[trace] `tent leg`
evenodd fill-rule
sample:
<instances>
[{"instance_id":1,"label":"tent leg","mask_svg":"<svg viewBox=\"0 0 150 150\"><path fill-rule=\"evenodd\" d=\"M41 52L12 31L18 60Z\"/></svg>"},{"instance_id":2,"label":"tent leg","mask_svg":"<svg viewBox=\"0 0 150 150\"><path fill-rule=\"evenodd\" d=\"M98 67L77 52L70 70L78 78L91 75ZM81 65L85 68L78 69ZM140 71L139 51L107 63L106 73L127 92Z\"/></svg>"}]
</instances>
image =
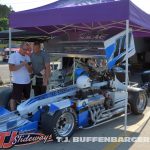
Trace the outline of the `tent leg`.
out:
<instances>
[{"instance_id":1,"label":"tent leg","mask_svg":"<svg viewBox=\"0 0 150 150\"><path fill-rule=\"evenodd\" d=\"M75 71L76 67L75 62L75 58L73 58L73 86L75 83Z\"/></svg>"},{"instance_id":2,"label":"tent leg","mask_svg":"<svg viewBox=\"0 0 150 150\"><path fill-rule=\"evenodd\" d=\"M12 39L11 28L9 28L9 54L11 54L11 41Z\"/></svg>"},{"instance_id":3,"label":"tent leg","mask_svg":"<svg viewBox=\"0 0 150 150\"><path fill-rule=\"evenodd\" d=\"M11 47L12 35L11 30L13 29L9 28L9 57L11 53ZM12 82L11 81L11 71L10 74L10 86Z\"/></svg>"},{"instance_id":4,"label":"tent leg","mask_svg":"<svg viewBox=\"0 0 150 150\"><path fill-rule=\"evenodd\" d=\"M129 31L129 20L126 20L126 66L125 75L125 79L126 91L127 93L128 81L128 43L129 39L128 41L129 37L129 33L128 35ZM127 110L128 98L128 94L127 94L125 102L125 112L124 127L124 133L126 137L127 135Z\"/></svg>"}]
</instances>

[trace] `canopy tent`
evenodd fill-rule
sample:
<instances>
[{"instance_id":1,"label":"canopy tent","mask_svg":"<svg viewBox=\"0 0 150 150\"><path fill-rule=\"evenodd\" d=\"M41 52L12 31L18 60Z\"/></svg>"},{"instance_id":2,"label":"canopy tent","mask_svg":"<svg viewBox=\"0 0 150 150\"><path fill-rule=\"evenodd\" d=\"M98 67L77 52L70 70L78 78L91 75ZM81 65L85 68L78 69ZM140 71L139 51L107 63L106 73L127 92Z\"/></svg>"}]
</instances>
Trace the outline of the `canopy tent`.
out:
<instances>
[{"instance_id":1,"label":"canopy tent","mask_svg":"<svg viewBox=\"0 0 150 150\"><path fill-rule=\"evenodd\" d=\"M53 35L61 32L66 33L70 31L77 31L82 32L93 31L98 29L104 31L109 29L113 30L120 30L125 29L125 20L129 20L131 26L134 31L135 36L150 36L150 16L144 12L128 0L59 0L59 1L37 8L29 10L18 12L12 13L10 16L10 27L15 28L26 30L36 31L38 32L45 33L48 35Z\"/></svg>"},{"instance_id":2,"label":"canopy tent","mask_svg":"<svg viewBox=\"0 0 150 150\"><path fill-rule=\"evenodd\" d=\"M144 12L136 6L129 0L60 0L56 2L37 8L29 10L13 13L10 16L10 27L20 29L34 31L42 33L46 33L49 36L64 34L68 34L70 32L81 33L85 32L85 33L89 32L91 33L95 31L98 32L99 30L101 35L106 31L110 33L113 32L126 29L126 45L128 45L129 34L129 26L132 27L135 36L150 36L150 16ZM128 85L128 46L126 46L126 88ZM125 132L126 134L127 122L127 106L128 98L126 98L125 105ZM11 37L11 31L10 33L10 39Z\"/></svg>"}]
</instances>

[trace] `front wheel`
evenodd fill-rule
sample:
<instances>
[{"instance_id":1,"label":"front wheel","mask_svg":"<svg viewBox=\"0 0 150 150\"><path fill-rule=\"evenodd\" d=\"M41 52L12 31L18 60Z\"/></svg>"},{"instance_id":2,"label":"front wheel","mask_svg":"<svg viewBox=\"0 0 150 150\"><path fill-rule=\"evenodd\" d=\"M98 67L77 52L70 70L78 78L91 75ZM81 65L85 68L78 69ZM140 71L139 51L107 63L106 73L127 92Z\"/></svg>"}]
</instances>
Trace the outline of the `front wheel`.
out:
<instances>
[{"instance_id":1,"label":"front wheel","mask_svg":"<svg viewBox=\"0 0 150 150\"><path fill-rule=\"evenodd\" d=\"M140 114L142 114L144 111L147 105L147 98L148 100L146 92L143 90L141 91L135 91L131 92L131 96L129 100L129 104L130 102L132 112L137 115Z\"/></svg>"},{"instance_id":2,"label":"front wheel","mask_svg":"<svg viewBox=\"0 0 150 150\"><path fill-rule=\"evenodd\" d=\"M52 134L53 139L56 140L57 138L58 137L62 139L66 137L70 138L76 128L77 124L77 118L75 113L73 109L71 108L67 108L65 109L57 111L52 117L48 112L46 112L41 115L41 128L44 134Z\"/></svg>"}]
</instances>

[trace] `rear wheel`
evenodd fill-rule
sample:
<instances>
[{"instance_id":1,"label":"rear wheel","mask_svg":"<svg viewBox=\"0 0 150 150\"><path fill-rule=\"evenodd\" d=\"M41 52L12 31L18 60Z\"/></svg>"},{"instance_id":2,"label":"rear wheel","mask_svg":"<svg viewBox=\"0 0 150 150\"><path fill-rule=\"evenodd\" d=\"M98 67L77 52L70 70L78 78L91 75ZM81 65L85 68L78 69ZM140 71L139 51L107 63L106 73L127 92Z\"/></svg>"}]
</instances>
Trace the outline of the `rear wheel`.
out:
<instances>
[{"instance_id":1,"label":"rear wheel","mask_svg":"<svg viewBox=\"0 0 150 150\"><path fill-rule=\"evenodd\" d=\"M71 108L67 108L65 109L57 111L52 117L48 112L42 114L41 117L41 128L43 132L43 133L48 134L52 134L53 139L56 140L57 138L58 137L62 139L66 137L70 138L76 128L77 124L77 118L75 113L73 109Z\"/></svg>"},{"instance_id":2,"label":"rear wheel","mask_svg":"<svg viewBox=\"0 0 150 150\"><path fill-rule=\"evenodd\" d=\"M147 95L145 91L143 90L139 91L134 91L130 92L129 100L130 106L131 104L131 109L134 114L139 115L137 114L142 114L145 109L147 105Z\"/></svg>"}]
</instances>

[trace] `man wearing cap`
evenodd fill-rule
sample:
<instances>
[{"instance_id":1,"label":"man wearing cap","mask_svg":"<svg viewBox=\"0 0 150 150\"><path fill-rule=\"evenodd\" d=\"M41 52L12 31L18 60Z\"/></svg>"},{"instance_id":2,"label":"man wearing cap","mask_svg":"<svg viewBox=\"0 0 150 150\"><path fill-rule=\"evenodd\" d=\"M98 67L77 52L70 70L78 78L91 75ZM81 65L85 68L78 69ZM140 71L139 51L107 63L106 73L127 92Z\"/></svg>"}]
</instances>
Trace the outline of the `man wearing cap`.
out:
<instances>
[{"instance_id":1,"label":"man wearing cap","mask_svg":"<svg viewBox=\"0 0 150 150\"><path fill-rule=\"evenodd\" d=\"M11 111L17 110L16 109L17 104L21 102L22 97L23 95L25 99L28 99L30 96L31 84L30 86L31 81L30 77L30 73L32 73L32 70L30 58L27 54L26 56L26 52L29 48L29 46L25 42L20 45L20 48L18 52L11 54L8 62L9 66L9 70L11 71L13 87L12 96L10 102L10 107Z\"/></svg>"},{"instance_id":2,"label":"man wearing cap","mask_svg":"<svg viewBox=\"0 0 150 150\"><path fill-rule=\"evenodd\" d=\"M41 50L41 47L40 42L36 41L35 43L34 41L33 49L33 53L31 54L31 58L32 66L35 82L35 83L34 85L32 80L32 86L34 90L34 95L36 96L40 95L44 93L46 93L48 82L50 75L51 70L50 69L50 60L48 54L44 51Z\"/></svg>"}]
</instances>

